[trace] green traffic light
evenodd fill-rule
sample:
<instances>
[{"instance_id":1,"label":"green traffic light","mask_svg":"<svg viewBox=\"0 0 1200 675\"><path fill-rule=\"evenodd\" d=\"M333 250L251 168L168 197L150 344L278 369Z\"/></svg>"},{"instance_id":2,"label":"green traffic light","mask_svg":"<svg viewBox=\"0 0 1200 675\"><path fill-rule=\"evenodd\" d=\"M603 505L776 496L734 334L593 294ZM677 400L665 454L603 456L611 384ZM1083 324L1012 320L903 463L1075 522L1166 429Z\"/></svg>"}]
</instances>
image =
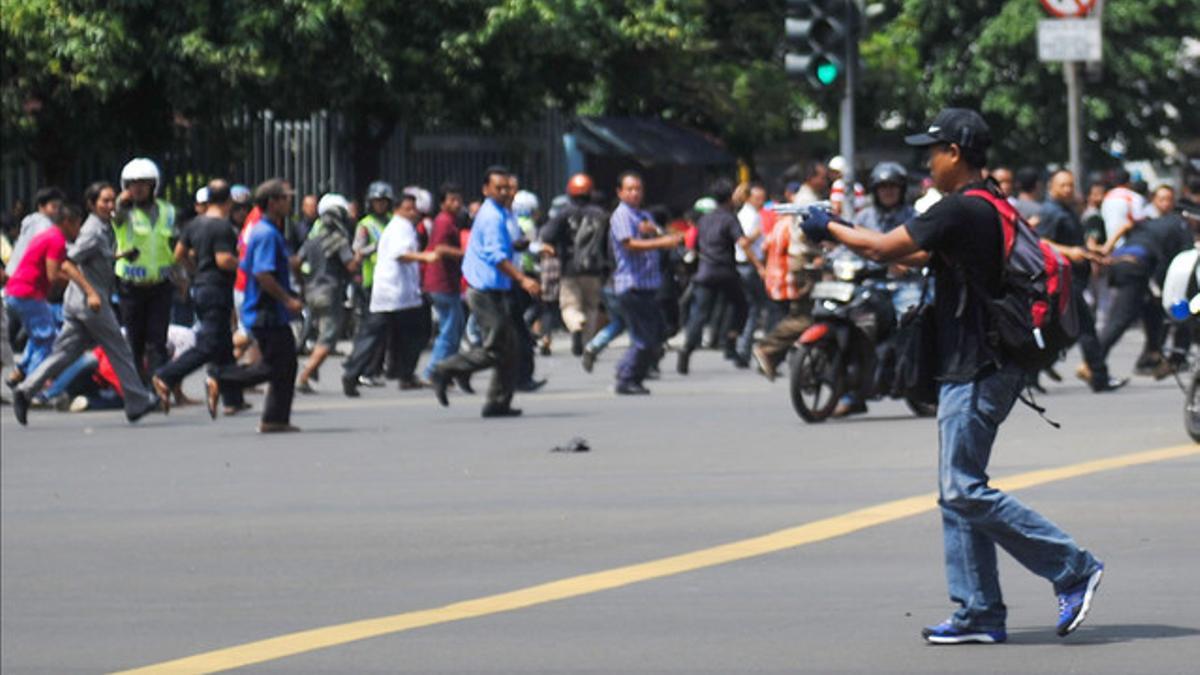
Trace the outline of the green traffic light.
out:
<instances>
[{"instance_id":1,"label":"green traffic light","mask_svg":"<svg viewBox=\"0 0 1200 675\"><path fill-rule=\"evenodd\" d=\"M827 62L819 64L816 70L817 80L823 85L827 86L832 84L837 80L839 72L838 66Z\"/></svg>"}]
</instances>

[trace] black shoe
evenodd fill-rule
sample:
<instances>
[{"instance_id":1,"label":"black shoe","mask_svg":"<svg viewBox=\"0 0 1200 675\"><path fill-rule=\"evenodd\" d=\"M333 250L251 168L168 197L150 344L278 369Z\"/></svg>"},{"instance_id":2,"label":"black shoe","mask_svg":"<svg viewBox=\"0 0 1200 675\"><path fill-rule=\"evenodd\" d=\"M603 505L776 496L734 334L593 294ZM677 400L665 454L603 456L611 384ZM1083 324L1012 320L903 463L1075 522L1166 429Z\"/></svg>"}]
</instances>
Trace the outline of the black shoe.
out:
<instances>
[{"instance_id":1,"label":"black shoe","mask_svg":"<svg viewBox=\"0 0 1200 675\"><path fill-rule=\"evenodd\" d=\"M661 380L661 371L658 365L652 365L647 369L646 379L651 380Z\"/></svg>"},{"instance_id":2,"label":"black shoe","mask_svg":"<svg viewBox=\"0 0 1200 675\"><path fill-rule=\"evenodd\" d=\"M469 375L459 375L454 378L454 381L458 389L465 394L473 394L476 392L471 385Z\"/></svg>"},{"instance_id":3,"label":"black shoe","mask_svg":"<svg viewBox=\"0 0 1200 675\"><path fill-rule=\"evenodd\" d=\"M648 395L652 392L640 383L624 382L617 384L614 389L614 392L619 395Z\"/></svg>"},{"instance_id":4,"label":"black shoe","mask_svg":"<svg viewBox=\"0 0 1200 675\"><path fill-rule=\"evenodd\" d=\"M1093 392L1098 393L1114 391L1126 386L1129 382L1129 378L1117 378L1109 377L1103 380L1093 381L1091 385Z\"/></svg>"},{"instance_id":5,"label":"black shoe","mask_svg":"<svg viewBox=\"0 0 1200 675\"><path fill-rule=\"evenodd\" d=\"M440 405L448 408L449 402L447 394L448 384L448 379L446 375L438 370L434 370L430 377L430 382L436 398Z\"/></svg>"},{"instance_id":6,"label":"black shoe","mask_svg":"<svg viewBox=\"0 0 1200 675\"><path fill-rule=\"evenodd\" d=\"M541 380L533 380L519 384L514 388L518 391L526 393L535 392L539 390L547 384L546 378Z\"/></svg>"},{"instance_id":7,"label":"black shoe","mask_svg":"<svg viewBox=\"0 0 1200 675\"><path fill-rule=\"evenodd\" d=\"M506 406L492 405L488 404L482 410L482 417L487 418L510 417L516 417L522 415L522 410Z\"/></svg>"},{"instance_id":8,"label":"black shoe","mask_svg":"<svg viewBox=\"0 0 1200 675\"><path fill-rule=\"evenodd\" d=\"M739 356L733 359L733 365L738 369L749 369L750 365L749 359Z\"/></svg>"},{"instance_id":9,"label":"black shoe","mask_svg":"<svg viewBox=\"0 0 1200 675\"><path fill-rule=\"evenodd\" d=\"M684 350L679 352L677 357L676 370L679 375L687 375L689 372L690 351Z\"/></svg>"},{"instance_id":10,"label":"black shoe","mask_svg":"<svg viewBox=\"0 0 1200 675\"><path fill-rule=\"evenodd\" d=\"M596 352L589 349L585 349L582 354L581 361L582 366L586 373L591 373L593 370L595 361L597 356Z\"/></svg>"},{"instance_id":11,"label":"black shoe","mask_svg":"<svg viewBox=\"0 0 1200 675\"><path fill-rule=\"evenodd\" d=\"M12 389L13 398L12 403L16 420L23 426L27 425L27 415L31 402L29 396L16 387Z\"/></svg>"},{"instance_id":12,"label":"black shoe","mask_svg":"<svg viewBox=\"0 0 1200 675\"><path fill-rule=\"evenodd\" d=\"M148 405L138 412L132 413L127 413L126 416L129 423L135 423L145 416L147 414L153 411L163 408L162 401L161 399L155 398Z\"/></svg>"},{"instance_id":13,"label":"black shoe","mask_svg":"<svg viewBox=\"0 0 1200 675\"><path fill-rule=\"evenodd\" d=\"M352 398L359 397L360 395L358 388L357 378L347 377L342 377L342 387L344 395Z\"/></svg>"},{"instance_id":14,"label":"black shoe","mask_svg":"<svg viewBox=\"0 0 1200 675\"><path fill-rule=\"evenodd\" d=\"M571 347L572 355L578 357L583 355L584 351L583 335L581 331L576 331L571 334L572 347Z\"/></svg>"},{"instance_id":15,"label":"black shoe","mask_svg":"<svg viewBox=\"0 0 1200 675\"><path fill-rule=\"evenodd\" d=\"M1053 367L1048 367L1043 371L1051 380L1056 383L1061 383L1063 378Z\"/></svg>"}]
</instances>

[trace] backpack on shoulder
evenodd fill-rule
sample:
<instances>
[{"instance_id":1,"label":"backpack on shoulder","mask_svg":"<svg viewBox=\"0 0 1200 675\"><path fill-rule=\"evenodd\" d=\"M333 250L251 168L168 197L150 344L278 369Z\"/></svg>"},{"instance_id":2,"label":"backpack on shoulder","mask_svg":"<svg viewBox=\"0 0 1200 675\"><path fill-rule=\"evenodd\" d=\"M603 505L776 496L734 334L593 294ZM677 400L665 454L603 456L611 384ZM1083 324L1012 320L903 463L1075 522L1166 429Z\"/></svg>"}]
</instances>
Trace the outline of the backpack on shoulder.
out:
<instances>
[{"instance_id":1,"label":"backpack on shoulder","mask_svg":"<svg viewBox=\"0 0 1200 675\"><path fill-rule=\"evenodd\" d=\"M571 230L574 249L573 255L574 265L578 272L590 274L603 274L609 271L611 264L609 241L609 221L599 209L585 208L570 216L568 220Z\"/></svg>"},{"instance_id":2,"label":"backpack on shoulder","mask_svg":"<svg viewBox=\"0 0 1200 675\"><path fill-rule=\"evenodd\" d=\"M981 291L989 319L989 343L1011 361L1032 373L1052 366L1075 342L1079 333L1079 323L1072 289L1070 264L1056 249L1042 239L1006 199L993 189L972 189L963 194L986 201L998 212L1003 236L1001 294L995 298Z\"/></svg>"}]
</instances>

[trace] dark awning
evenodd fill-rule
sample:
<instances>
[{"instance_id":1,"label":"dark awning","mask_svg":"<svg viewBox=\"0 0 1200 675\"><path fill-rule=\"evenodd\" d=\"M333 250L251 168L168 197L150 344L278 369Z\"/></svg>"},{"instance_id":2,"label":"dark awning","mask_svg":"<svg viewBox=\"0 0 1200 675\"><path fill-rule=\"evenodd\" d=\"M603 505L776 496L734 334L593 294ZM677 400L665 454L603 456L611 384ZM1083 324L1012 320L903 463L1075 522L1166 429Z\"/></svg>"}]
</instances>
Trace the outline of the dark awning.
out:
<instances>
[{"instance_id":1,"label":"dark awning","mask_svg":"<svg viewBox=\"0 0 1200 675\"><path fill-rule=\"evenodd\" d=\"M627 117L577 117L576 134L579 148L587 154L632 157L643 165L670 164L705 166L734 164L734 158L719 145L700 133L651 118Z\"/></svg>"}]
</instances>

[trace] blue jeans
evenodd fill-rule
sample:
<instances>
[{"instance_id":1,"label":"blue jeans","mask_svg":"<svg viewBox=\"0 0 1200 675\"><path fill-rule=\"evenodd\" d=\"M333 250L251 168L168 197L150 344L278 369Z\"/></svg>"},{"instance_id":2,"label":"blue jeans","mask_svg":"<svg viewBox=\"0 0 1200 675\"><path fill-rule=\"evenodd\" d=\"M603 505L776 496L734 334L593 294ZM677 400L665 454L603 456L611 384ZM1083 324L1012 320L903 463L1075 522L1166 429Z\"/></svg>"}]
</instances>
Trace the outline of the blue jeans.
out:
<instances>
[{"instance_id":1,"label":"blue jeans","mask_svg":"<svg viewBox=\"0 0 1200 675\"><path fill-rule=\"evenodd\" d=\"M425 369L424 374L427 379L432 376L434 367L440 362L453 354L457 353L465 325L465 312L460 294L454 293L430 293L439 328L430 359Z\"/></svg>"},{"instance_id":2,"label":"blue jeans","mask_svg":"<svg viewBox=\"0 0 1200 675\"><path fill-rule=\"evenodd\" d=\"M95 368L99 362L97 358L92 352L88 351L79 357L69 366L55 377L51 385L44 390L40 395L43 399L50 400L61 394L66 393L71 383L83 372Z\"/></svg>"},{"instance_id":3,"label":"blue jeans","mask_svg":"<svg viewBox=\"0 0 1200 675\"><path fill-rule=\"evenodd\" d=\"M598 353L602 351L617 337L626 330L626 325L616 293L611 288L605 287L602 292L604 302L609 319L607 324L590 340L586 347L589 352Z\"/></svg>"},{"instance_id":4,"label":"blue jeans","mask_svg":"<svg viewBox=\"0 0 1200 675\"><path fill-rule=\"evenodd\" d=\"M751 265L740 264L737 268L747 302L747 315L738 340L736 350L738 355L744 360L749 360L754 342L754 335L759 326L763 312L770 306L763 281L755 268Z\"/></svg>"},{"instance_id":5,"label":"blue jeans","mask_svg":"<svg viewBox=\"0 0 1200 675\"><path fill-rule=\"evenodd\" d=\"M27 341L23 356L17 365L23 374L31 374L50 353L61 321L61 312L58 321L50 304L44 299L9 297L5 297L6 304L16 313L27 334Z\"/></svg>"},{"instance_id":6,"label":"blue jeans","mask_svg":"<svg viewBox=\"0 0 1200 675\"><path fill-rule=\"evenodd\" d=\"M951 618L956 626L976 630L995 630L1005 627L1006 609L1001 596L997 567L996 544L1005 550L1030 571L1052 582L1055 592L1062 592L1085 580L1099 566L1096 559L1053 523L1012 497L988 485L987 466L998 428L1014 406L1026 378L1023 370L1011 365L990 371L968 383L943 383L940 388L938 418L940 447L939 462L939 502L943 521L945 565L950 598L960 606Z\"/></svg>"}]
</instances>

